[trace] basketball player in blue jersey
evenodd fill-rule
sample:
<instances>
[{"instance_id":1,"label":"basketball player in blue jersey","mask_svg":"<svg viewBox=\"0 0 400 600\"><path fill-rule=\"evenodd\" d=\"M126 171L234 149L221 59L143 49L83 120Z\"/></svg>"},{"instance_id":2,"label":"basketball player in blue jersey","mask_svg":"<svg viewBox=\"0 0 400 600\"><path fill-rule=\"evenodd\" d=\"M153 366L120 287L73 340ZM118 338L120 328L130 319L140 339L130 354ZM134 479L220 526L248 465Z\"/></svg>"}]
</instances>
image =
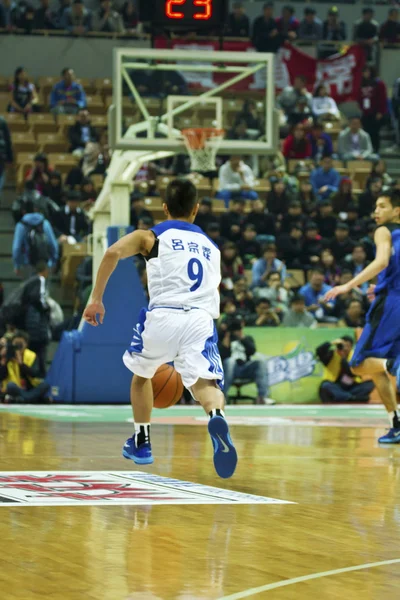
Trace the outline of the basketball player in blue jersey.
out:
<instances>
[{"instance_id":1,"label":"basketball player in blue jersey","mask_svg":"<svg viewBox=\"0 0 400 600\"><path fill-rule=\"evenodd\" d=\"M237 462L237 456L224 415L223 372L214 320L219 317L220 250L194 222L199 207L195 185L187 179L176 179L167 186L164 208L167 220L147 231L138 230L123 237L106 251L99 268L91 300L84 313L84 319L94 327L103 322L105 310L102 300L107 283L119 260L141 254L146 258L149 295L149 308L141 311L130 347L123 357L124 364L134 373L131 386L131 398L134 420L134 435L124 444L123 455L138 464L153 463L150 436L150 420L153 404L152 377L162 364L174 361L175 369L180 373L183 383L210 417L208 428L214 448L214 465L219 477L227 478L233 475Z\"/></svg>"},{"instance_id":2,"label":"basketball player in blue jersey","mask_svg":"<svg viewBox=\"0 0 400 600\"><path fill-rule=\"evenodd\" d=\"M350 365L355 374L372 378L389 415L390 429L387 434L379 438L380 443L391 444L400 443L400 422L396 396L388 374L399 370L400 354L400 191L394 190L380 196L376 202L375 219L378 226L375 233L376 257L368 266L347 284L335 287L326 294L325 300L331 300L341 294L345 293L378 276L377 283L374 290L375 298L367 315L366 325L357 344Z\"/></svg>"}]
</instances>

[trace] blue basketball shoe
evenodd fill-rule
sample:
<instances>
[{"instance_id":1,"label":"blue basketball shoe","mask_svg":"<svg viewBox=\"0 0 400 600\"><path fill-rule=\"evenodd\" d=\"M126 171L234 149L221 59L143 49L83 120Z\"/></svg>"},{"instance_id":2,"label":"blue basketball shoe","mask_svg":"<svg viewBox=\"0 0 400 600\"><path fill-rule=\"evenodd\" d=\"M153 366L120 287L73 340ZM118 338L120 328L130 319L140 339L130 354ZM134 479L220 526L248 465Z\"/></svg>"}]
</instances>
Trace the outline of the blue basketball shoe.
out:
<instances>
[{"instance_id":1,"label":"blue basketball shoe","mask_svg":"<svg viewBox=\"0 0 400 600\"><path fill-rule=\"evenodd\" d=\"M214 448L214 457L213 457L215 469L218 475L222 478L228 478L232 476L235 470L237 463L237 454L229 433L229 429L227 421L221 416L218 415L211 418L208 423L208 429Z\"/></svg>"},{"instance_id":2,"label":"blue basketball shoe","mask_svg":"<svg viewBox=\"0 0 400 600\"><path fill-rule=\"evenodd\" d=\"M124 446L122 451L122 455L127 459L131 459L137 464L150 464L154 462L152 454L151 445L149 442L140 444L139 446L136 446L135 437L130 437L126 442Z\"/></svg>"},{"instance_id":3,"label":"blue basketball shoe","mask_svg":"<svg viewBox=\"0 0 400 600\"><path fill-rule=\"evenodd\" d=\"M384 435L379 438L378 441L381 444L396 444L400 443L400 428L395 428L393 427Z\"/></svg>"}]
</instances>

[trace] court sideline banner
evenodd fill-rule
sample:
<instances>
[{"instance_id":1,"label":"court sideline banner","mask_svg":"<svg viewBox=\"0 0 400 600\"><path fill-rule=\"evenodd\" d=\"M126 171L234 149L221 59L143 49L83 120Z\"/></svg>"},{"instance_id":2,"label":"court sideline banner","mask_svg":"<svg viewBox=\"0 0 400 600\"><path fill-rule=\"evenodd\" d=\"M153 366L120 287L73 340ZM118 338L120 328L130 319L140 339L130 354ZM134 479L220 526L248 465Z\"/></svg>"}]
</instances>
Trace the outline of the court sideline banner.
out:
<instances>
[{"instance_id":1,"label":"court sideline banner","mask_svg":"<svg viewBox=\"0 0 400 600\"><path fill-rule=\"evenodd\" d=\"M356 92L360 85L365 59L364 49L358 45L353 45L347 48L346 52L324 60L316 59L287 43L276 56L275 81L276 91L278 92L288 85L292 84L295 76L301 74L306 76L308 89L312 91L318 83L325 83L330 91L330 95L339 103L350 101L355 99ZM215 51L219 50L219 43L215 41L193 41L176 39L169 41L163 38L156 38L155 48L168 48L180 50ZM228 76L209 72L203 73L194 71L182 73L191 87L211 88L223 82ZM246 78L231 88L242 91L261 90L265 87L266 83L263 76ZM223 51L255 51L249 41L223 41ZM200 58L197 64L201 64Z\"/></svg>"}]
</instances>

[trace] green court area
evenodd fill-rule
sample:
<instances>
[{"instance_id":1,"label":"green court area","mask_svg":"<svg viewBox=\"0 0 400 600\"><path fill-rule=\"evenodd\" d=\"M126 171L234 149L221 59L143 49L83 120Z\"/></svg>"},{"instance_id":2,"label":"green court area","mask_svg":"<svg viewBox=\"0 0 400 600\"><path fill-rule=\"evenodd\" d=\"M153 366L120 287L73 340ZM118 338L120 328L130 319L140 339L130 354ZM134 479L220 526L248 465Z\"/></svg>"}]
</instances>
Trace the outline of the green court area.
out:
<instances>
[{"instance_id":1,"label":"green court area","mask_svg":"<svg viewBox=\"0 0 400 600\"><path fill-rule=\"evenodd\" d=\"M327 422L331 421L337 423L355 420L379 421L383 419L387 419L385 409L380 405L365 405L361 406L351 405L329 406L311 404L313 405L279 405L273 406L231 405L227 407L226 412L235 424L260 424L276 421L293 420L307 422ZM69 422L125 422L133 420L130 405L54 405L0 405L0 414L4 412L41 419ZM194 424L202 422L206 416L201 408L197 406L176 406L164 410L154 409L153 414L153 422L177 424Z\"/></svg>"}]
</instances>

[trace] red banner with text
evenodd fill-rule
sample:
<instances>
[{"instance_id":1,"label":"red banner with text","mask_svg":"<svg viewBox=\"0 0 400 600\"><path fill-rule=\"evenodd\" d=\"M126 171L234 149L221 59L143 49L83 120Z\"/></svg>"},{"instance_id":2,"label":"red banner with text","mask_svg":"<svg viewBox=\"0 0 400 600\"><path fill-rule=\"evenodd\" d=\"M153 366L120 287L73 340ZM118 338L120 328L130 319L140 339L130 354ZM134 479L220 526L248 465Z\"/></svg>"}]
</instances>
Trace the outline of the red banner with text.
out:
<instances>
[{"instance_id":1,"label":"red banner with text","mask_svg":"<svg viewBox=\"0 0 400 600\"><path fill-rule=\"evenodd\" d=\"M319 83L323 83L329 88L331 96L339 103L349 101L354 99L361 82L362 72L365 62L365 52L361 46L355 45L348 48L346 52L324 60L318 60L303 52L290 44L286 44L276 56L275 67L275 86L277 92L287 86L292 84L296 75L303 74L307 79L307 87L311 92ZM200 52L211 51L218 51L220 47L218 41L200 40L193 41L185 40L168 40L157 37L155 47L159 49L167 48L181 50L195 50L199 52L198 64L202 63ZM212 88L233 76L218 73L191 71L185 71L181 73L187 81L190 87ZM265 88L266 83L265 76L260 73L234 84L231 89L243 91L249 90L260 91ZM223 41L223 51L243 52L254 51L249 41Z\"/></svg>"}]
</instances>

